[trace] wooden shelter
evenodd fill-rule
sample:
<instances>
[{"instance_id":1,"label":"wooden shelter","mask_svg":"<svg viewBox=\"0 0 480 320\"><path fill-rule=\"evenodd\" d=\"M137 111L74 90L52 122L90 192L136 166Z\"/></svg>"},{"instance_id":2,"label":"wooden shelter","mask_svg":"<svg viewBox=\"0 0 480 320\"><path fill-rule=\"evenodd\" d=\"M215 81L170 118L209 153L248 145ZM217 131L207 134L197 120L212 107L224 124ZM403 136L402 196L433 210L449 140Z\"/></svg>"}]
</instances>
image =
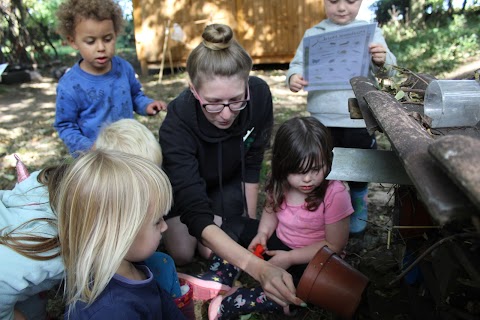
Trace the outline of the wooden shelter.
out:
<instances>
[{"instance_id":1,"label":"wooden shelter","mask_svg":"<svg viewBox=\"0 0 480 320\"><path fill-rule=\"evenodd\" d=\"M305 31L326 17L322 0L162 0L133 0L135 34L137 55L142 67L142 73L147 74L149 66L161 66L162 71L164 63L170 66L184 66L189 53L201 40L201 35L205 26L211 23L222 23L231 26L235 33L236 38L252 57L255 64L282 63L287 63L292 59ZM172 40L183 33L184 37L181 41Z\"/></svg>"}]
</instances>

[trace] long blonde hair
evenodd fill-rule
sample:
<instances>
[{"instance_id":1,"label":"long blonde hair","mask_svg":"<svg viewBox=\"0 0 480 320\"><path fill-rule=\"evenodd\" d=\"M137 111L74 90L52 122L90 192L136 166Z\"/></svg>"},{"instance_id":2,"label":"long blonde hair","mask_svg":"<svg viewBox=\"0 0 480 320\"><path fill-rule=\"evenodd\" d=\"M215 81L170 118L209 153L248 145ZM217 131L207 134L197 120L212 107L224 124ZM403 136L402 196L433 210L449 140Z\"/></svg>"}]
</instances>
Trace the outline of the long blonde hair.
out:
<instances>
[{"instance_id":1,"label":"long blonde hair","mask_svg":"<svg viewBox=\"0 0 480 320\"><path fill-rule=\"evenodd\" d=\"M166 174L154 163L142 157L117 151L99 149L85 154L73 162L61 182L54 206L57 212L61 250L66 272L66 283L65 294L68 305L81 300L90 305L103 291L117 270L144 222L153 221L166 214L172 205L172 188Z\"/></svg>"}]
</instances>

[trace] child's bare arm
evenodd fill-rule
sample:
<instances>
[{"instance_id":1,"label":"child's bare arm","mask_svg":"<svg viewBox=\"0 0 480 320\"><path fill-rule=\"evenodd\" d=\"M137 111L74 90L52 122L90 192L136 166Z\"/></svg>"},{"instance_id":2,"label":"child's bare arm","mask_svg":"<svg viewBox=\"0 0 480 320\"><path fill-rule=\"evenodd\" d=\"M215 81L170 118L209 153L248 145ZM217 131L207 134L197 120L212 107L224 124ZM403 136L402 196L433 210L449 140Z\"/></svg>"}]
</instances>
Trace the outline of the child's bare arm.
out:
<instances>
[{"instance_id":1,"label":"child's bare arm","mask_svg":"<svg viewBox=\"0 0 480 320\"><path fill-rule=\"evenodd\" d=\"M254 251L257 244L261 244L267 250L267 241L271 236L274 232L278 224L278 219L276 213L273 213L271 208L264 208L258 229L257 234L248 247L248 250Z\"/></svg>"},{"instance_id":2,"label":"child's bare arm","mask_svg":"<svg viewBox=\"0 0 480 320\"><path fill-rule=\"evenodd\" d=\"M292 92L297 92L301 90L304 86L308 85L308 82L304 79L302 75L298 74L294 74L290 77L289 82L289 87Z\"/></svg>"},{"instance_id":3,"label":"child's bare arm","mask_svg":"<svg viewBox=\"0 0 480 320\"><path fill-rule=\"evenodd\" d=\"M325 225L325 235L327 244L331 250L335 251L337 254L341 254L348 242L349 237L350 223L350 216L348 216L334 223Z\"/></svg>"},{"instance_id":4,"label":"child's bare arm","mask_svg":"<svg viewBox=\"0 0 480 320\"><path fill-rule=\"evenodd\" d=\"M273 256L269 261L271 263L285 269L293 265L306 264L310 262L318 251L324 246L327 245L330 249L338 254L341 254L347 244L349 235L349 227L350 217L348 216L334 223L325 225L326 239L301 248L299 248L289 251L277 250L267 251L266 254Z\"/></svg>"}]
</instances>

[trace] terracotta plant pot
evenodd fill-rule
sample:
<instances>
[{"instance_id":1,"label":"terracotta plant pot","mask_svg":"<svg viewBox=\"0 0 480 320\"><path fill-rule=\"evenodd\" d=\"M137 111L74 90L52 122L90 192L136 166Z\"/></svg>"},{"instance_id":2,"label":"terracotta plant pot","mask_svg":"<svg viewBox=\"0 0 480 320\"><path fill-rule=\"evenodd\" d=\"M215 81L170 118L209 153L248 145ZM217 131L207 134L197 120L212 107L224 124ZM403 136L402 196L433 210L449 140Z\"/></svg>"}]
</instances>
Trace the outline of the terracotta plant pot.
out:
<instances>
[{"instance_id":1,"label":"terracotta plant pot","mask_svg":"<svg viewBox=\"0 0 480 320\"><path fill-rule=\"evenodd\" d=\"M330 249L324 245L316 254L308 265L299 282L297 289L297 296L304 301L319 306L344 318L352 318L361 300L362 293L369 281L367 277L351 266Z\"/></svg>"}]
</instances>

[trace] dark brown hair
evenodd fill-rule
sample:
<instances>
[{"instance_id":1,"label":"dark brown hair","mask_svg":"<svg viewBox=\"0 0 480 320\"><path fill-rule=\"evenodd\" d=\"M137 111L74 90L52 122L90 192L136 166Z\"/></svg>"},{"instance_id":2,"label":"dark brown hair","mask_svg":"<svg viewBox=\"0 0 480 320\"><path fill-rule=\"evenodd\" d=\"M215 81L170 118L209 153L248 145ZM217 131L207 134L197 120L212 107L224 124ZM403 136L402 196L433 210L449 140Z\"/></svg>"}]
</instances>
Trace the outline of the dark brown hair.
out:
<instances>
[{"instance_id":1,"label":"dark brown hair","mask_svg":"<svg viewBox=\"0 0 480 320\"><path fill-rule=\"evenodd\" d=\"M112 20L114 27L115 33L119 34L122 30L124 23L122 10L118 3L111 0L65 0L59 7L56 13L58 19L57 30L60 35L66 38L74 36L75 28L80 19L93 19L99 21L108 20Z\"/></svg>"},{"instance_id":2,"label":"dark brown hair","mask_svg":"<svg viewBox=\"0 0 480 320\"><path fill-rule=\"evenodd\" d=\"M276 133L272 150L272 163L271 174L267 182L266 188L267 198L266 202L267 208L271 208L273 212L277 212L284 201L284 194L289 188L289 184L287 178L289 174L296 173L305 173L314 168L320 168L325 166L325 177L330 173L333 157L332 152L333 148L331 136L329 130L319 121L313 117L297 117L286 121L280 127ZM323 200L329 182L325 180L306 197L306 208L310 211L316 210Z\"/></svg>"}]
</instances>

